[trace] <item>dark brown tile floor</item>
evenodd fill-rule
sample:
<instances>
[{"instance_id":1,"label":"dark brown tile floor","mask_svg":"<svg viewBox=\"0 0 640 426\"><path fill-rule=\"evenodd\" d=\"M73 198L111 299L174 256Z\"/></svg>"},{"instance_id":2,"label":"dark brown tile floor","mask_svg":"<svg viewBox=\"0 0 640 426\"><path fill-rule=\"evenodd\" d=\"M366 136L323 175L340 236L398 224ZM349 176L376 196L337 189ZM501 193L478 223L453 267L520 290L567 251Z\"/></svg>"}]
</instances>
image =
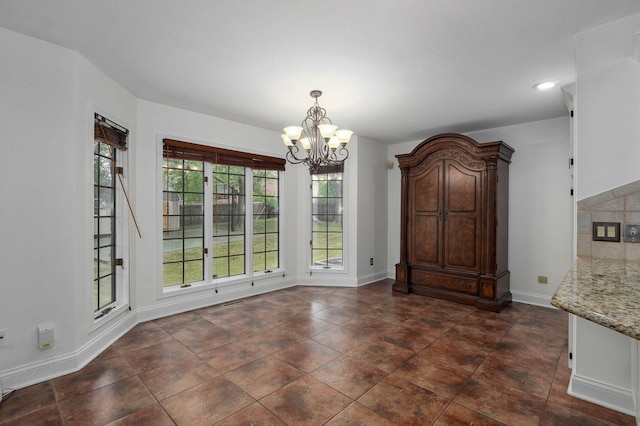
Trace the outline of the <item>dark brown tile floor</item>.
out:
<instances>
[{"instance_id":1,"label":"dark brown tile floor","mask_svg":"<svg viewBox=\"0 0 640 426\"><path fill-rule=\"evenodd\" d=\"M635 425L634 418L566 395L570 372L567 366L567 314L561 311L515 303L499 314L479 311L471 307L413 295L392 294L390 279L356 289L298 287L255 297L227 306L214 306L137 325L81 371L20 390L0 405L0 425L290 425L457 425L461 424L512 425Z\"/></svg>"}]
</instances>

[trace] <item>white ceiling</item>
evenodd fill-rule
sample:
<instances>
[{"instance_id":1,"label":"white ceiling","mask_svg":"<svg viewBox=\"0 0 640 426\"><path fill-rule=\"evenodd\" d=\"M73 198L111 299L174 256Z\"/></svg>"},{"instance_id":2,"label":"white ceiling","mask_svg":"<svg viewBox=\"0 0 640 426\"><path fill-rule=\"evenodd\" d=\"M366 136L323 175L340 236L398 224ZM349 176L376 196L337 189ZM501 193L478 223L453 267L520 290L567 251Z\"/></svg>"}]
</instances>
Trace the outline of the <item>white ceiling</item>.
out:
<instances>
[{"instance_id":1,"label":"white ceiling","mask_svg":"<svg viewBox=\"0 0 640 426\"><path fill-rule=\"evenodd\" d=\"M532 84L549 79L565 84L575 81L575 33L640 11L639 0L322 0L313 2L301 0L0 0L0 26L74 49L139 98L163 103L277 131L287 125L300 123L313 100L308 95L313 88L325 92L319 101L336 125L385 143L424 139L438 132L464 132L561 116L567 113L558 87L546 92L532 90Z\"/></svg>"}]
</instances>

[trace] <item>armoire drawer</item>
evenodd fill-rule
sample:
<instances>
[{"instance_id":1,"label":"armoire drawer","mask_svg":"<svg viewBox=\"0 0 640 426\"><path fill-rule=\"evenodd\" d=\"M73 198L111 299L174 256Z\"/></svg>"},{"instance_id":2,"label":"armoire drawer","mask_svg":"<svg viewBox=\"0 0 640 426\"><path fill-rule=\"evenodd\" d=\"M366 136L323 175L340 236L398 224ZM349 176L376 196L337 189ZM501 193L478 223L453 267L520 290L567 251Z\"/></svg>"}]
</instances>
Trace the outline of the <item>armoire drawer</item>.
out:
<instances>
[{"instance_id":1,"label":"armoire drawer","mask_svg":"<svg viewBox=\"0 0 640 426\"><path fill-rule=\"evenodd\" d=\"M412 270L411 273L411 283L417 285L428 286L426 287L434 288L473 295L478 295L478 283L477 279L472 279L436 274L424 271Z\"/></svg>"}]
</instances>

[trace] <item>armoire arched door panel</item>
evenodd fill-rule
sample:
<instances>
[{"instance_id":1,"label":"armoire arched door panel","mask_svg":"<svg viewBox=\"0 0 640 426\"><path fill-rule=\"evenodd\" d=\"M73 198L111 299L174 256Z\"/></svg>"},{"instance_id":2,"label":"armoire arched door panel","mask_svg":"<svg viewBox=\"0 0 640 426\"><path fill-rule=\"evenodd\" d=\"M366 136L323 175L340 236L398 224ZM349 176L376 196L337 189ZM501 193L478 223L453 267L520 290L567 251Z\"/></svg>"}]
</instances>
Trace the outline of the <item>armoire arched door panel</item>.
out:
<instances>
[{"instance_id":1,"label":"armoire arched door panel","mask_svg":"<svg viewBox=\"0 0 640 426\"><path fill-rule=\"evenodd\" d=\"M409 236L410 240L409 260L414 264L425 266L437 266L442 264L442 253L441 238L423 238L424 235L441 235L442 231L441 223L443 192L443 162L436 162L416 175L411 177L409 186L411 210L411 228L415 231Z\"/></svg>"},{"instance_id":2,"label":"armoire arched door panel","mask_svg":"<svg viewBox=\"0 0 640 426\"><path fill-rule=\"evenodd\" d=\"M483 195L482 180L487 171L483 170L469 170L461 163L451 160L445 160L445 171L444 188L445 198L444 203L445 215L443 223L444 228L443 247L444 251L442 267L480 273L480 263L482 232L483 207L482 203Z\"/></svg>"}]
</instances>

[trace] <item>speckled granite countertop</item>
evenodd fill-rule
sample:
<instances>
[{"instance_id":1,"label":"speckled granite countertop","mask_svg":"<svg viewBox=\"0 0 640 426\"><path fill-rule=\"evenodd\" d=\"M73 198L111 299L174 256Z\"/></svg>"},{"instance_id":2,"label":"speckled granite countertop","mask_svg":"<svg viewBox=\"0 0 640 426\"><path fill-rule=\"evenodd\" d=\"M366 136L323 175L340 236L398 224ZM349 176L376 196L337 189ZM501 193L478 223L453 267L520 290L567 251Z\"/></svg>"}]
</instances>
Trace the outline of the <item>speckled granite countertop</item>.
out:
<instances>
[{"instance_id":1,"label":"speckled granite countertop","mask_svg":"<svg viewBox=\"0 0 640 426\"><path fill-rule=\"evenodd\" d=\"M629 336L635 339L640 339L640 262L610 259L579 258L574 264L566 276L551 300L552 305L568 312Z\"/></svg>"}]
</instances>

